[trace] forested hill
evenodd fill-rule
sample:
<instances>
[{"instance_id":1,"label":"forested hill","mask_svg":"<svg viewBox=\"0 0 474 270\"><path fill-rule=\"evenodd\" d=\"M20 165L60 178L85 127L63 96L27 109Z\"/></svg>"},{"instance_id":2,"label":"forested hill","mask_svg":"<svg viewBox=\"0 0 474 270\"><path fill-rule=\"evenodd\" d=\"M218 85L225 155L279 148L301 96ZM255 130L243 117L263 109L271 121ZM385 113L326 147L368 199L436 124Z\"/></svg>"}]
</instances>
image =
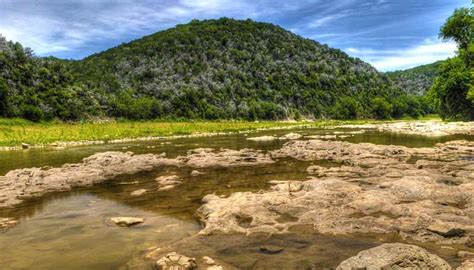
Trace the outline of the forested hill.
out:
<instances>
[{"instance_id":1,"label":"forested hill","mask_svg":"<svg viewBox=\"0 0 474 270\"><path fill-rule=\"evenodd\" d=\"M319 118L349 118L390 117L392 112L397 117L406 112L413 114L413 106L407 106L408 99L387 77L363 61L350 57L343 52L296 35L272 24L225 19L196 21L154 34L91 56L79 61L48 60L32 57L17 44L3 42L8 50L0 50L0 62L1 68L0 87L4 89L0 96L3 116L19 116L49 119L54 118L72 120L97 116L125 117L135 119L178 117L201 119L279 119L304 117ZM399 109L390 106L395 99L403 101Z\"/></svg>"},{"instance_id":2,"label":"forested hill","mask_svg":"<svg viewBox=\"0 0 474 270\"><path fill-rule=\"evenodd\" d=\"M386 73L394 82L398 87L410 94L417 95L423 95L430 89L433 84L436 77L437 77L439 68L444 61L438 61L431 64L424 65L409 69L391 72Z\"/></svg>"}]
</instances>

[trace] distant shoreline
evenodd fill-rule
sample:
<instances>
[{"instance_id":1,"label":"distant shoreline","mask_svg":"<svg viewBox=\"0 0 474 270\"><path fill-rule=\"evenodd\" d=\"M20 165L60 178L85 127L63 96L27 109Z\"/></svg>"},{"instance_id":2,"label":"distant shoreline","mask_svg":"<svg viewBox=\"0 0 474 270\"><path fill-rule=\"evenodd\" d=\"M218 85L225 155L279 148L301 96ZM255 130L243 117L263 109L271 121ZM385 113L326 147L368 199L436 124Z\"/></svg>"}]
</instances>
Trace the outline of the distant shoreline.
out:
<instances>
[{"instance_id":1,"label":"distant shoreline","mask_svg":"<svg viewBox=\"0 0 474 270\"><path fill-rule=\"evenodd\" d=\"M64 123L33 123L16 119L0 119L0 151L10 151L34 148L52 148L61 149L66 147L147 141L155 141L167 139L202 137L269 130L275 130L301 128L320 128L340 126L350 128L376 128L382 124L413 122L440 121L433 117L419 120L388 120L384 121L372 120L328 120L306 121L269 121L259 122L237 121L226 121L206 122L202 121L188 122L165 122L157 121L135 122L108 122L68 124Z\"/></svg>"}]
</instances>

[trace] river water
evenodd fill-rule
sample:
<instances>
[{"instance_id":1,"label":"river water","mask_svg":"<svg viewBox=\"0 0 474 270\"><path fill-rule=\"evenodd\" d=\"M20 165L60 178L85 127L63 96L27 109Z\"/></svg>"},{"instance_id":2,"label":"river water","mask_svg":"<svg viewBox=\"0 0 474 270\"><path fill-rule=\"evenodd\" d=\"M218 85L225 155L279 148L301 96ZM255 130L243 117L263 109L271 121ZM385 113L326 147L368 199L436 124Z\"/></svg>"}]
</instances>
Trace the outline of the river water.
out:
<instances>
[{"instance_id":1,"label":"river water","mask_svg":"<svg viewBox=\"0 0 474 270\"><path fill-rule=\"evenodd\" d=\"M15 217L20 223L12 229L0 231L0 269L152 269L151 263L142 258L149 248L173 245L177 252L193 257L209 256L236 268L247 269L317 269L337 266L341 261L363 250L385 242L402 241L394 235L355 235L337 236L319 235L306 228L296 228L293 233L285 235L230 235L196 236L201 227L194 213L205 195L213 193L226 196L238 191L255 191L267 189L271 180L303 180L307 178L306 168L316 162L303 162L290 159L283 159L272 165L234 168L202 169L203 175L190 177L191 168L163 167L150 172L118 177L90 188L78 189L71 192L50 194L27 202L11 209L0 209L0 217ZM82 158L104 151L131 151L135 153L167 153L168 158L185 154L188 150L202 147L240 149L247 148L270 150L279 148L285 141L255 142L247 140L248 136L276 135L280 136L291 132L285 129L247 134L236 134L197 138L188 138L143 142L76 147L58 150L50 149L32 149L24 151L0 152L0 174L19 168L49 166L60 166L66 163L80 162ZM430 147L437 143L457 139L474 140L472 137L458 136L434 138L369 131L343 139L349 142L404 145L410 147ZM183 184L171 190L160 192L156 190L156 176L175 174L182 178ZM110 216L132 216L145 218L145 224L129 228L118 227L110 223ZM457 247L440 248L435 245L416 243L441 256L454 265L461 263L455 256ZM317 129L290 130L303 135L329 134L335 130ZM142 196L134 197L129 194L138 189L153 190ZM281 251L276 254L268 254L260 249L264 246ZM324 166L332 166L326 162Z\"/></svg>"}]
</instances>

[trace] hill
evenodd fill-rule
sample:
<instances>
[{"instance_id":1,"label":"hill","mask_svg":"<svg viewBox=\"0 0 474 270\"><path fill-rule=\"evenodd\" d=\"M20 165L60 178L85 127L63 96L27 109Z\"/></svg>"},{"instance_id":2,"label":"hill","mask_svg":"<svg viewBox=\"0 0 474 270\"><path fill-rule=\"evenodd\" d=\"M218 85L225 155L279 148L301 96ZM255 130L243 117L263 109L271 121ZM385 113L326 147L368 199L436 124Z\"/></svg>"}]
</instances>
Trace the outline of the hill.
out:
<instances>
[{"instance_id":1,"label":"hill","mask_svg":"<svg viewBox=\"0 0 474 270\"><path fill-rule=\"evenodd\" d=\"M397 86L401 89L409 94L416 95L420 96L424 94L430 89L433 84L436 77L437 77L439 68L444 61L438 61L431 64L424 65L409 69L391 72L387 72L386 75L392 79Z\"/></svg>"},{"instance_id":2,"label":"hill","mask_svg":"<svg viewBox=\"0 0 474 270\"><path fill-rule=\"evenodd\" d=\"M46 118L77 119L108 116L138 119L180 117L198 119L277 119L306 117L317 118L389 117L391 110L390 102L405 95L390 80L367 63L312 40L302 38L275 25L248 20L241 21L224 18L217 20L196 21L151 35L88 57L80 61L70 61L36 58L26 53L24 62L20 63L10 57L1 58L9 71L1 73L3 84L7 91L5 102L6 116L29 116L21 108L36 108L36 112ZM6 47L22 46L10 43Z\"/></svg>"}]
</instances>

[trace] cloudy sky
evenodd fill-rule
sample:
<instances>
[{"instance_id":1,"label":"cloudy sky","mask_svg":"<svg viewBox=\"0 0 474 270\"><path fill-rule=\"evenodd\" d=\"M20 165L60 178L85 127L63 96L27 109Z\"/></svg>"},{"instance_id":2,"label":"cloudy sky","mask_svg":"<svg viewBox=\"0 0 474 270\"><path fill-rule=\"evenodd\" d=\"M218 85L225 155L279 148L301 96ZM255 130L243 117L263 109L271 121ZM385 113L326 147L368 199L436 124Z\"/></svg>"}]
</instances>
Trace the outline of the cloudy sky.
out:
<instances>
[{"instance_id":1,"label":"cloudy sky","mask_svg":"<svg viewBox=\"0 0 474 270\"><path fill-rule=\"evenodd\" d=\"M52 55L63 58L80 59L91 54L173 26L180 23L185 23L193 19L203 19L225 17L241 19L247 18L277 24L293 32L343 50L349 54L363 59L383 71L407 68L432 62L452 56L456 48L455 43L438 41L439 28L455 8L471 6L471 0L271 0L103 0L0 0L0 34L11 40L18 41L34 50L37 55L42 56Z\"/></svg>"}]
</instances>

